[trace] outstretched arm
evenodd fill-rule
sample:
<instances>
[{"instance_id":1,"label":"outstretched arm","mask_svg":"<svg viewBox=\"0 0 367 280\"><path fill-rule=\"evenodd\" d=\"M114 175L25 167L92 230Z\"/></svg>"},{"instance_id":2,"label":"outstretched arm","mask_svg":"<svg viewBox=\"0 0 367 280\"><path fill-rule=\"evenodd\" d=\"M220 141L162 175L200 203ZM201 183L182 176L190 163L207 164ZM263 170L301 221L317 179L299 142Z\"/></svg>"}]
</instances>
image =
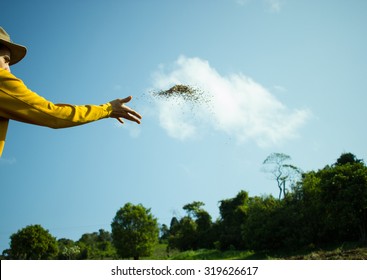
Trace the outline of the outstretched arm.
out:
<instances>
[{"instance_id":1,"label":"outstretched arm","mask_svg":"<svg viewBox=\"0 0 367 280\"><path fill-rule=\"evenodd\" d=\"M47 100L28 89L21 80L18 79L6 70L1 70L0 89L0 117L53 128L65 128L80 125L108 117L115 118L123 124L123 118L135 122L140 123L141 115L125 105L133 98L130 96L123 99L117 99L108 103L100 105L83 105L55 104Z\"/></svg>"}]
</instances>

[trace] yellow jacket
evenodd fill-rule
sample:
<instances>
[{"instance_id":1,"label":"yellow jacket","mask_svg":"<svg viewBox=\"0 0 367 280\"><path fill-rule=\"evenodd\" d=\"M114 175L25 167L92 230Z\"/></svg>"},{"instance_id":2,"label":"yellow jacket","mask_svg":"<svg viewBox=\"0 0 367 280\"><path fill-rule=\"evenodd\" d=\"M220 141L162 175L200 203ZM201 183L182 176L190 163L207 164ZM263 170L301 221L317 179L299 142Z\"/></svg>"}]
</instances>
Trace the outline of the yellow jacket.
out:
<instances>
[{"instance_id":1,"label":"yellow jacket","mask_svg":"<svg viewBox=\"0 0 367 280\"><path fill-rule=\"evenodd\" d=\"M86 105L78 106L66 104L54 104L28 89L22 81L6 70L0 68L0 157L4 147L9 119L32 124L54 128L65 128L80 125L101 119L109 117L112 111L112 107L110 103L99 105Z\"/></svg>"}]
</instances>

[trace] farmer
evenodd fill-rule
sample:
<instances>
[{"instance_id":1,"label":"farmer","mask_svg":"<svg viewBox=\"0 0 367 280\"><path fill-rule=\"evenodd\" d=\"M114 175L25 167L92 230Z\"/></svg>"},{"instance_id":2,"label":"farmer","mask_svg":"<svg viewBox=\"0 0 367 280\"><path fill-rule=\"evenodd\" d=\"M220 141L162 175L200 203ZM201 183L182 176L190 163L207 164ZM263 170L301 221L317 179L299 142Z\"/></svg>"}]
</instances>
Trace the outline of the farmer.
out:
<instances>
[{"instance_id":1,"label":"farmer","mask_svg":"<svg viewBox=\"0 0 367 280\"><path fill-rule=\"evenodd\" d=\"M124 104L129 102L132 98L131 96L121 99L117 99L101 105L84 105L80 106L65 104L54 104L28 89L24 83L18 78L11 74L10 66L15 64L22 60L26 54L26 47L13 43L8 33L0 26L0 157L4 147L8 124L10 119L22 122L53 128L66 128L84 124L106 118L116 118L120 123L124 123L123 118L140 124L141 115Z\"/></svg>"}]
</instances>

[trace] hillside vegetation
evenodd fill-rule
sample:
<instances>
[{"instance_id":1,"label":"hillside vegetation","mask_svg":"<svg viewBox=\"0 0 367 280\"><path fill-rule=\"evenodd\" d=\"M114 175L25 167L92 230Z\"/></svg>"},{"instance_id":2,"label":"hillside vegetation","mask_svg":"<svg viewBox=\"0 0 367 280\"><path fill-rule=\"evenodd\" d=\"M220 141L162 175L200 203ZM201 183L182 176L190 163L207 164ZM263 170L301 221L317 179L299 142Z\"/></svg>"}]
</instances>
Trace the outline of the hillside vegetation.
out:
<instances>
[{"instance_id":1,"label":"hillside vegetation","mask_svg":"<svg viewBox=\"0 0 367 280\"><path fill-rule=\"evenodd\" d=\"M276 198L271 195L250 197L246 190L241 190L235 197L224 199L219 202L220 217L215 222L204 208L204 202L194 201L183 206L187 214L180 218L172 217L170 225L158 225L157 219L153 215L150 210L141 205L133 205L129 202L117 212L112 224L112 233L102 229L98 232L84 234L77 242L64 238L57 240L46 230L39 225L32 225L20 230L11 236L10 248L4 251L2 258L15 259L120 259L124 258L177 259L366 259L367 223L367 168L363 161L350 153L343 153L336 162L316 171L302 172L301 169L288 163L290 157L283 154L273 153L264 161L267 170L273 177L280 195Z\"/></svg>"}]
</instances>

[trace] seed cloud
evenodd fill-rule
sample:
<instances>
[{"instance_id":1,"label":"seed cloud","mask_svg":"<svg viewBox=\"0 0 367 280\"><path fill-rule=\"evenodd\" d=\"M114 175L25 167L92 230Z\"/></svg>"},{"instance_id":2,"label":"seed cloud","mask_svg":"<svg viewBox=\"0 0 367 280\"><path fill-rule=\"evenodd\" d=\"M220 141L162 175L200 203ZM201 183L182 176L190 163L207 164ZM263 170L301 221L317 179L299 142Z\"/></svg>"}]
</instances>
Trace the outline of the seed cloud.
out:
<instances>
[{"instance_id":1,"label":"seed cloud","mask_svg":"<svg viewBox=\"0 0 367 280\"><path fill-rule=\"evenodd\" d=\"M249 77L241 73L237 73L226 76L221 75L206 61L200 58L188 58L181 55L168 70L163 65L153 74L153 87L160 90L153 91L153 96L161 98L154 98L161 127L166 130L169 136L182 140L205 136L205 132L212 130L220 133L224 133L236 139L240 143L251 140L260 146L269 146L298 136L298 129L311 117L311 112L307 109L289 109L283 104L267 89Z\"/></svg>"}]
</instances>

